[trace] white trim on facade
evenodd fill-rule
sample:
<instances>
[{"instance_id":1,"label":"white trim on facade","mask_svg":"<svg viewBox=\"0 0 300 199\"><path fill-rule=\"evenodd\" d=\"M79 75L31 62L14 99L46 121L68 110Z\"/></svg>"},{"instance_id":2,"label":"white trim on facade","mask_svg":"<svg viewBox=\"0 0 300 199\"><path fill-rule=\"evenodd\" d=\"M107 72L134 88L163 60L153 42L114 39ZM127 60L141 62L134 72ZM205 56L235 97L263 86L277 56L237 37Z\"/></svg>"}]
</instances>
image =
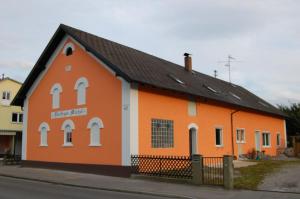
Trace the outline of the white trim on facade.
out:
<instances>
[{"instance_id":1,"label":"white trim on facade","mask_svg":"<svg viewBox=\"0 0 300 199\"><path fill-rule=\"evenodd\" d=\"M76 90L78 90L78 87L80 83L84 83L85 87L89 87L89 84L87 78L83 77L80 77L76 82L74 88Z\"/></svg>"},{"instance_id":2,"label":"white trim on facade","mask_svg":"<svg viewBox=\"0 0 300 199\"><path fill-rule=\"evenodd\" d=\"M101 133L100 129L105 127L104 126L103 123L101 119L97 117L93 117L95 118L90 119L88 123L87 128L91 130L89 131L90 135L90 142L89 146L94 147L101 146ZM94 124L96 124L98 128L96 130L92 128Z\"/></svg>"},{"instance_id":3,"label":"white trim on facade","mask_svg":"<svg viewBox=\"0 0 300 199\"><path fill-rule=\"evenodd\" d=\"M195 128L197 131L199 129L198 125L194 123L190 123L188 126L188 130L192 129L190 128Z\"/></svg>"},{"instance_id":4,"label":"white trim on facade","mask_svg":"<svg viewBox=\"0 0 300 199\"><path fill-rule=\"evenodd\" d=\"M75 47L73 43L72 42L68 42L66 45L65 43L62 53L66 55L66 52L69 47L73 50L71 51L75 51Z\"/></svg>"},{"instance_id":5,"label":"white trim on facade","mask_svg":"<svg viewBox=\"0 0 300 199\"><path fill-rule=\"evenodd\" d=\"M87 128L90 129L91 128L93 123L97 123L98 124L100 128L104 128L104 127L103 123L101 119L97 117L93 117L95 118L90 119L88 123Z\"/></svg>"},{"instance_id":6,"label":"white trim on facade","mask_svg":"<svg viewBox=\"0 0 300 199\"><path fill-rule=\"evenodd\" d=\"M44 122L42 122L39 127L38 129L39 133L43 127L46 127L47 131L50 131L50 127L49 127L48 123Z\"/></svg>"},{"instance_id":7,"label":"white trim on facade","mask_svg":"<svg viewBox=\"0 0 300 199\"><path fill-rule=\"evenodd\" d=\"M50 129L48 124L46 122L42 122L39 127L38 130L40 133L40 146L43 147L47 147L48 145L47 136L48 138L47 134ZM47 129L46 130L46 132L43 132L43 128Z\"/></svg>"},{"instance_id":8,"label":"white trim on facade","mask_svg":"<svg viewBox=\"0 0 300 199\"><path fill-rule=\"evenodd\" d=\"M74 122L70 119L68 119L64 121L61 127L61 130L65 130L65 128L68 124L70 126L73 131L75 128Z\"/></svg>"},{"instance_id":9,"label":"white trim on facade","mask_svg":"<svg viewBox=\"0 0 300 199\"><path fill-rule=\"evenodd\" d=\"M63 92L62 91L62 87L60 83L56 83L51 87L50 94L53 95L55 90L58 89L59 93Z\"/></svg>"},{"instance_id":10,"label":"white trim on facade","mask_svg":"<svg viewBox=\"0 0 300 199\"><path fill-rule=\"evenodd\" d=\"M122 165L125 166L130 166L131 162L130 155L131 157L130 150L130 83L127 82L127 81L120 77L117 78L120 79L122 83L122 148L121 146L122 152Z\"/></svg>"},{"instance_id":11,"label":"white trim on facade","mask_svg":"<svg viewBox=\"0 0 300 199\"><path fill-rule=\"evenodd\" d=\"M194 144L196 145L195 148L195 153L193 154L198 154L199 151L198 146L199 148L198 143L198 129L199 129L198 125L194 123L190 123L188 126L189 133L188 131L189 134L190 132L190 130L195 129L195 140L193 140Z\"/></svg>"},{"instance_id":12,"label":"white trim on facade","mask_svg":"<svg viewBox=\"0 0 300 199\"><path fill-rule=\"evenodd\" d=\"M26 160L27 158L27 135L28 119L28 97L27 97L24 102L23 113L23 119L22 140L22 152L21 156L22 160Z\"/></svg>"},{"instance_id":13,"label":"white trim on facade","mask_svg":"<svg viewBox=\"0 0 300 199\"><path fill-rule=\"evenodd\" d=\"M138 113L138 107L139 109L138 102L138 86L137 84L133 84L131 85L130 94L130 155L138 155L139 151L139 140L138 127L139 123L138 118L139 120Z\"/></svg>"},{"instance_id":14,"label":"white trim on facade","mask_svg":"<svg viewBox=\"0 0 300 199\"><path fill-rule=\"evenodd\" d=\"M286 121L285 119L283 124L284 126L284 133L285 145L285 149L287 146L287 134L286 125Z\"/></svg>"}]
</instances>

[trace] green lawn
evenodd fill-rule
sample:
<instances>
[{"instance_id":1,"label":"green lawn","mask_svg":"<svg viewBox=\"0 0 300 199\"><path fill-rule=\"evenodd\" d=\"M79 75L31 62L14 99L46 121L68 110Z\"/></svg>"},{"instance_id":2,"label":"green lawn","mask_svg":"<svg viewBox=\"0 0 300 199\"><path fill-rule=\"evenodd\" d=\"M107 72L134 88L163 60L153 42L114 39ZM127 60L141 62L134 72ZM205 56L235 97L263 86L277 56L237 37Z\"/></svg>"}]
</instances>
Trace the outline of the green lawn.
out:
<instances>
[{"instance_id":1,"label":"green lawn","mask_svg":"<svg viewBox=\"0 0 300 199\"><path fill-rule=\"evenodd\" d=\"M257 189L258 185L261 183L265 176L275 171L285 165L290 164L300 164L300 160L290 161L276 161L268 160L266 161L257 161L258 164L256 165L246 167L235 169L235 173L238 173L238 175L234 180L234 187L237 189Z\"/></svg>"}]
</instances>

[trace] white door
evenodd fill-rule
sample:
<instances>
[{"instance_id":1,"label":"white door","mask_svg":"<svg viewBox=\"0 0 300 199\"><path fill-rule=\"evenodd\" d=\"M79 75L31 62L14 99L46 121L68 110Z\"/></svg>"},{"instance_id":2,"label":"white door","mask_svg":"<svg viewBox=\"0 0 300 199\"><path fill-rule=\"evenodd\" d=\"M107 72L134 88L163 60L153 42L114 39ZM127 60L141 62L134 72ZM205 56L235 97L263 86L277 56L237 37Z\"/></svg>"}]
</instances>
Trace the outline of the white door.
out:
<instances>
[{"instance_id":1,"label":"white door","mask_svg":"<svg viewBox=\"0 0 300 199\"><path fill-rule=\"evenodd\" d=\"M260 134L261 133L257 131L256 133L255 131L255 145L256 151L260 151L261 150L260 146L261 148Z\"/></svg>"}]
</instances>

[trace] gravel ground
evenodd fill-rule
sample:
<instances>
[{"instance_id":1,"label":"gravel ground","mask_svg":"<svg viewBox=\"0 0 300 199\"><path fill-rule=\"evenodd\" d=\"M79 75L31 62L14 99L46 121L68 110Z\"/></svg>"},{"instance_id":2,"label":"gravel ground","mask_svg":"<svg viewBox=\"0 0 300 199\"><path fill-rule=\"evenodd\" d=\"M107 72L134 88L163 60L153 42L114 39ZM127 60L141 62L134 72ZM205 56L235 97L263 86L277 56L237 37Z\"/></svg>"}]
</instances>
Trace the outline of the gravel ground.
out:
<instances>
[{"instance_id":1,"label":"gravel ground","mask_svg":"<svg viewBox=\"0 0 300 199\"><path fill-rule=\"evenodd\" d=\"M258 189L261 190L279 191L286 192L291 192L300 193L300 164L294 164L292 165L287 165L282 168L277 172L267 176L263 181L261 185L259 185Z\"/></svg>"}]
</instances>

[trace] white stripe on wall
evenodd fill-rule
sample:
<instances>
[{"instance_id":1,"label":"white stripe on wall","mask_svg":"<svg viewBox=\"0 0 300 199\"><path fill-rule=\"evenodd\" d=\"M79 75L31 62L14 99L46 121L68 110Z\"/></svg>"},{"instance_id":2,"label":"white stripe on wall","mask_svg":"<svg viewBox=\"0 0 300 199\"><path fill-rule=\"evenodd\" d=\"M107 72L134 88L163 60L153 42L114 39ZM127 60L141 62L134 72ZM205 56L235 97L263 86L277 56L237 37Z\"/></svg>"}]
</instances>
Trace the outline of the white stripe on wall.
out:
<instances>
[{"instance_id":1,"label":"white stripe on wall","mask_svg":"<svg viewBox=\"0 0 300 199\"><path fill-rule=\"evenodd\" d=\"M130 155L138 155L138 146L139 148L138 142L139 144L138 135L138 85L134 84L132 84L130 91Z\"/></svg>"},{"instance_id":2,"label":"white stripe on wall","mask_svg":"<svg viewBox=\"0 0 300 199\"><path fill-rule=\"evenodd\" d=\"M121 146L122 152L122 165L125 166L130 166L131 163L130 158L130 83L127 82L127 81L120 77L118 77L122 82L122 134L122 148Z\"/></svg>"}]
</instances>

